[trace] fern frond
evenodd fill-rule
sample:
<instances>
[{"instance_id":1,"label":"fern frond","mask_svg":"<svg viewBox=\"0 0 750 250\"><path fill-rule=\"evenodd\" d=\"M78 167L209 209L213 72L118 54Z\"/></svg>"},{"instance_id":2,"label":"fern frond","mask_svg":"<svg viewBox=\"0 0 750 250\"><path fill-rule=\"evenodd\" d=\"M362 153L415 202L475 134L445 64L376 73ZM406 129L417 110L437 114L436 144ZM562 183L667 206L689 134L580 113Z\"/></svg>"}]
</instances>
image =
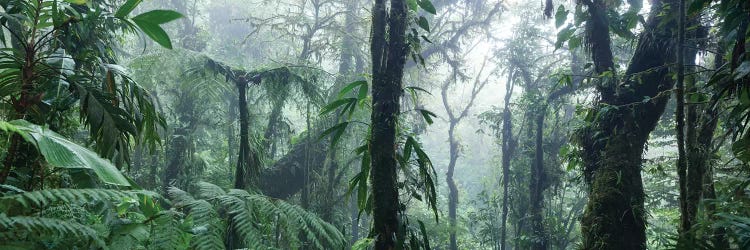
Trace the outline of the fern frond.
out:
<instances>
[{"instance_id":1,"label":"fern frond","mask_svg":"<svg viewBox=\"0 0 750 250\"><path fill-rule=\"evenodd\" d=\"M222 188L216 185L206 182L200 182L196 185L198 186L199 194L199 198L211 199L212 198L220 196L227 194L226 193Z\"/></svg>"},{"instance_id":2,"label":"fern frond","mask_svg":"<svg viewBox=\"0 0 750 250\"><path fill-rule=\"evenodd\" d=\"M166 250L173 249L187 249L190 240L190 236L187 232L183 230L184 226L180 220L181 214L171 210L169 210L160 212L152 221L151 236L151 243L147 249L162 249Z\"/></svg>"},{"instance_id":3,"label":"fern frond","mask_svg":"<svg viewBox=\"0 0 750 250\"><path fill-rule=\"evenodd\" d=\"M180 209L185 209L193 221L193 225L192 232L194 235L191 241L191 247L198 249L220 249L224 247L224 232L226 225L212 205L208 202L204 200L196 200L186 192L173 187L168 190L169 196L172 200L175 208Z\"/></svg>"},{"instance_id":4,"label":"fern frond","mask_svg":"<svg viewBox=\"0 0 750 250\"><path fill-rule=\"evenodd\" d=\"M272 249L276 247L287 249L296 249L302 247L303 242L316 249L337 249L343 247L346 242L342 233L333 226L319 218L316 214L309 212L298 206L290 204L282 200L278 200L244 190L232 189L226 191L213 184L202 182L198 184L198 199L183 191L176 188L169 189L169 194L176 208L189 214L189 218L193 219L193 231L195 235L191 247L198 249L213 249L223 247L224 229L231 228L242 240L248 249Z\"/></svg>"},{"instance_id":5,"label":"fern frond","mask_svg":"<svg viewBox=\"0 0 750 250\"><path fill-rule=\"evenodd\" d=\"M10 244L18 241L22 241L26 238L30 238L38 240L57 240L82 241L101 247L105 245L103 240L98 236L97 231L85 225L79 223L63 220L39 217L32 217L20 216L8 217L5 213L0 213L0 241L3 244Z\"/></svg>"},{"instance_id":6,"label":"fern frond","mask_svg":"<svg viewBox=\"0 0 750 250\"><path fill-rule=\"evenodd\" d=\"M140 194L152 196L158 196L154 193L142 190L134 191L123 191L103 189L47 189L0 197L0 211L5 211L16 204L20 205L25 208L32 207L41 207L56 203L78 203L99 200L120 200L126 197L136 198Z\"/></svg>"}]
</instances>

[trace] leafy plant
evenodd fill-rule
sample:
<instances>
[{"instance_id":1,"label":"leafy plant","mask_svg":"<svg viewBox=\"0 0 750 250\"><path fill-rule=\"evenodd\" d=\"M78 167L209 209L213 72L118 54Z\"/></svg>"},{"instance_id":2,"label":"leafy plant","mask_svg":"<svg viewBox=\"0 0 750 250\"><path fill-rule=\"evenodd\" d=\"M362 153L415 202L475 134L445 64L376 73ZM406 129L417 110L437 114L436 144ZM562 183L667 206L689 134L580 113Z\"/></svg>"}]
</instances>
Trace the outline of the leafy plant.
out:
<instances>
[{"instance_id":1,"label":"leafy plant","mask_svg":"<svg viewBox=\"0 0 750 250\"><path fill-rule=\"evenodd\" d=\"M224 247L223 243L226 236L225 230L228 224L234 225L241 240L251 249L258 249L272 247L282 249L299 249L306 241L316 249L336 249L342 247L346 242L341 232L332 225L319 218L314 214L299 207L280 200L276 200L257 194L242 190L235 189L225 190L213 184L202 182L197 184L199 191L195 197L182 190L175 188L169 189L169 195L174 202L175 208L184 211L188 217L193 219L193 226L192 231L195 235L195 240L191 241L191 247L198 249L219 249Z\"/></svg>"},{"instance_id":2,"label":"leafy plant","mask_svg":"<svg viewBox=\"0 0 750 250\"><path fill-rule=\"evenodd\" d=\"M130 187L131 183L112 163L100 157L95 153L85 148L70 141L51 130L24 120L15 120L10 122L0 121L0 130L19 134L24 139L35 147L52 167L72 170L73 169L82 169L94 173L103 183L126 187Z\"/></svg>"}]
</instances>

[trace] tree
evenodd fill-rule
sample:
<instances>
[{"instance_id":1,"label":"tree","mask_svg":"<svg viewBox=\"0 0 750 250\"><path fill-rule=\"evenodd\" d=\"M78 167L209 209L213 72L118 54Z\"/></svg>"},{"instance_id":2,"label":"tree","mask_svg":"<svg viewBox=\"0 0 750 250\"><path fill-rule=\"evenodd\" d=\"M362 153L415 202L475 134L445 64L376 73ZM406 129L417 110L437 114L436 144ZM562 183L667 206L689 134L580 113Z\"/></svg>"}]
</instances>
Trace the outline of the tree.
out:
<instances>
[{"instance_id":1,"label":"tree","mask_svg":"<svg viewBox=\"0 0 750 250\"><path fill-rule=\"evenodd\" d=\"M400 207L397 180L398 163L395 152L397 123L400 110L400 97L402 89L402 80L408 49L406 41L406 30L408 25L406 0L390 0L390 12L387 12L385 0L376 0L372 10L372 39L370 48L372 63L372 91L373 109L371 117L371 124L372 128L369 146L370 151L373 206L374 233L377 237L375 243L376 249L396 249L399 241L404 238L400 220Z\"/></svg>"},{"instance_id":2,"label":"tree","mask_svg":"<svg viewBox=\"0 0 750 250\"><path fill-rule=\"evenodd\" d=\"M448 96L448 92L451 86L459 82L459 74L463 79L464 75L459 69L456 60L451 64L453 72L444 82L441 87L441 92L442 102L447 114L449 126L448 134L449 148L449 161L446 179L449 189L449 218L451 226L450 239L450 249L458 249L456 234L456 211L459 199L458 196L458 188L455 183L454 178L455 167L460 154L459 148L460 144L456 137L456 126L467 116L470 109L473 105L480 91L486 86L493 71L486 77L482 80L482 75L489 59L485 59L483 63L472 82L472 88L468 98L468 102L456 110L449 103Z\"/></svg>"},{"instance_id":3,"label":"tree","mask_svg":"<svg viewBox=\"0 0 750 250\"><path fill-rule=\"evenodd\" d=\"M578 132L577 143L583 148L584 176L589 188L589 199L582 221L583 249L642 249L646 247L644 194L640 171L644 147L649 134L655 127L668 99L665 94L674 84L668 75L669 70L666 66L674 60L675 54L673 50L668 49L676 35L674 31L675 23L670 15L661 15L665 9L675 5L676 1L653 1L651 11L639 39L635 52L623 78L615 78L615 69L610 44L608 19L606 14L607 8L603 1L582 1L588 10L586 29L587 46L590 48L596 71L600 78L596 87L600 95L595 108L589 111L591 119L586 121L591 123ZM648 101L643 101L644 97L649 97Z\"/></svg>"},{"instance_id":4,"label":"tree","mask_svg":"<svg viewBox=\"0 0 750 250\"><path fill-rule=\"evenodd\" d=\"M152 144L158 142L157 126L164 123L156 112L147 92L131 79L117 63L112 48L116 46L116 31L131 32L141 30L162 46L171 48L171 42L160 25L181 18L181 13L156 9L130 18L130 14L140 1L130 0L118 8L108 1L97 1L88 5L82 5L80 1L37 1L2 1L0 5L8 14L0 17L0 23L11 33L11 37L0 36L1 43L13 45L0 54L0 58L8 61L0 69L5 89L0 98L13 108L11 117L15 119L25 119L37 124L49 124L59 128L61 124L61 113L79 104L80 120L89 127L90 137L96 144L96 151L105 158L112 159L119 167L129 163L130 139L143 140ZM36 152L17 135L13 135L12 141L0 175L0 183L6 183L8 176L15 167L15 173L24 173L27 177L20 177L29 190L43 185L44 168L38 163Z\"/></svg>"}]
</instances>

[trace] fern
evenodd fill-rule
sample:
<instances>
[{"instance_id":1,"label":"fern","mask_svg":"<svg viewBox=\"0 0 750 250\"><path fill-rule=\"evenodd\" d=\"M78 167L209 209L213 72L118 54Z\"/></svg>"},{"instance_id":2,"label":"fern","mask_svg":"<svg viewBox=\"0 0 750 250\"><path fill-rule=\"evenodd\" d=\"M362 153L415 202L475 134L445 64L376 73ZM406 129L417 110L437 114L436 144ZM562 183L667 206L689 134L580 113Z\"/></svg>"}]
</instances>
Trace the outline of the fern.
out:
<instances>
[{"instance_id":1,"label":"fern","mask_svg":"<svg viewBox=\"0 0 750 250\"><path fill-rule=\"evenodd\" d=\"M168 210L161 212L155 216L152 222L150 242L148 249L162 249L166 250L177 249L187 249L190 241L190 237L184 229L189 225L184 221L180 220L184 215L172 210Z\"/></svg>"},{"instance_id":2,"label":"fern","mask_svg":"<svg viewBox=\"0 0 750 250\"><path fill-rule=\"evenodd\" d=\"M293 249L300 248L304 241L312 245L316 249L323 249L340 248L345 244L345 240L341 232L312 213L307 211L300 207L282 201L269 198L259 194L250 193L244 190L231 189L226 191L215 185L201 181L198 185L198 199L183 191L176 188L169 189L169 196L175 203L175 208L181 209L194 219L192 231L195 235L191 246L197 249L214 249L223 247L223 241L226 236L224 230L229 224L235 229L238 235L249 249L267 249L273 246ZM281 238L285 242L278 242Z\"/></svg>"},{"instance_id":3,"label":"fern","mask_svg":"<svg viewBox=\"0 0 750 250\"><path fill-rule=\"evenodd\" d=\"M170 197L174 197L172 201L175 208L180 208L185 209L193 220L193 227L192 232L194 236L191 242L191 247L197 249L220 249L224 247L223 237L226 225L219 217L218 213L210 203L205 200L196 200L185 192L179 189L173 187L168 190Z\"/></svg>"},{"instance_id":4,"label":"fern","mask_svg":"<svg viewBox=\"0 0 750 250\"><path fill-rule=\"evenodd\" d=\"M1 245L16 245L13 243L21 243L25 241L36 242L43 240L66 240L74 243L79 241L83 241L102 248L105 244L96 231L90 227L76 222L49 218L20 216L9 217L4 213L0 213L0 239Z\"/></svg>"},{"instance_id":5,"label":"fern","mask_svg":"<svg viewBox=\"0 0 750 250\"><path fill-rule=\"evenodd\" d=\"M138 191L123 191L103 189L48 189L0 197L0 211L7 211L14 207L14 205L19 205L23 208L42 207L55 203L79 203L83 201L90 201L121 200L128 197L137 199L137 194L154 196L157 194L147 191L140 190Z\"/></svg>"}]
</instances>

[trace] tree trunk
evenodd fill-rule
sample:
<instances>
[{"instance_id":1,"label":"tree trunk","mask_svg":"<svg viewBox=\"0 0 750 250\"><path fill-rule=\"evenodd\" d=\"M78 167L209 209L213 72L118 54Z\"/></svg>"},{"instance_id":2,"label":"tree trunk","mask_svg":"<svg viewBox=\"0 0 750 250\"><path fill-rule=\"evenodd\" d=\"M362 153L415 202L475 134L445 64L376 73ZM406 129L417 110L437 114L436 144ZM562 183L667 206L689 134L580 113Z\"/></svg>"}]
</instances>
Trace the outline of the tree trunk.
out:
<instances>
[{"instance_id":1,"label":"tree trunk","mask_svg":"<svg viewBox=\"0 0 750 250\"><path fill-rule=\"evenodd\" d=\"M691 216L688 208L687 193L687 181L688 163L686 158L685 143L685 100L684 93L685 89L684 85L685 79L684 69L685 65L685 52L684 48L685 38L685 25L684 0L680 0L678 11L677 48L677 81L675 89L676 107L675 115L676 123L676 135L678 150L677 170L678 174L679 191L680 197L679 202L680 206L680 238L684 240L689 237L686 236L691 227Z\"/></svg>"},{"instance_id":2,"label":"tree trunk","mask_svg":"<svg viewBox=\"0 0 750 250\"><path fill-rule=\"evenodd\" d=\"M671 89L674 83L668 75L667 65L674 60L675 53L672 47L675 22L668 19L669 15L661 15L667 5L675 6L675 1L654 1L649 18L639 39L636 51L625 75L632 76L638 73L638 77L627 77L623 84L602 84L599 105L591 112L596 112L598 118L590 125L578 131L578 142L583 147L584 176L589 188L589 199L581 224L583 239L583 249L646 249L644 193L641 175L642 157L644 146L650 133L655 127L666 105L667 98L663 93ZM595 62L602 59L594 56L595 64L605 65L610 62ZM643 103L644 96L652 99ZM593 21L598 18L590 12Z\"/></svg>"},{"instance_id":3,"label":"tree trunk","mask_svg":"<svg viewBox=\"0 0 750 250\"><path fill-rule=\"evenodd\" d=\"M237 146L236 137L236 130L235 123L236 125L238 103L237 102L238 98L235 98L231 93L226 93L224 97L228 99L227 108L227 122L228 122L226 130L227 145L228 155L228 162L230 166L236 163L236 155L238 151L235 151ZM228 176L231 180L231 170L230 172L230 176Z\"/></svg>"},{"instance_id":4,"label":"tree trunk","mask_svg":"<svg viewBox=\"0 0 750 250\"><path fill-rule=\"evenodd\" d=\"M502 208L501 223L500 250L506 250L506 245L507 225L508 209L510 164L510 160L513 151L511 143L512 139L512 119L510 105L510 101L512 96L513 86L513 70L511 67L508 71L508 79L506 83L506 89L503 115L502 118L502 128L501 132L502 142L502 157L501 161L502 169L502 179L503 193Z\"/></svg>"},{"instance_id":5,"label":"tree trunk","mask_svg":"<svg viewBox=\"0 0 750 250\"><path fill-rule=\"evenodd\" d=\"M373 234L377 236L375 243L375 249L395 249L403 237L400 219L400 206L397 181L396 136L397 122L400 111L400 97L402 90L402 80L406 56L409 48L406 44L405 33L407 26L407 6L405 0L391 0L390 13L387 17L388 24L386 28L386 15L385 0L376 0L373 10L373 16L371 50L373 67L373 82L372 91L373 109L371 117L371 138L369 147L371 156L371 176L373 203L373 213L374 223ZM384 36L388 33L388 39Z\"/></svg>"},{"instance_id":6,"label":"tree trunk","mask_svg":"<svg viewBox=\"0 0 750 250\"><path fill-rule=\"evenodd\" d=\"M456 229L457 225L456 221L456 217L458 198L458 190L453 178L455 169L456 162L458 158L458 143L455 138L455 128L458 122L454 120L450 121L449 134L449 142L450 158L446 177L446 181L449 188L449 211L450 233L449 237L450 241L449 249L454 250L458 250L456 235Z\"/></svg>"},{"instance_id":7,"label":"tree trunk","mask_svg":"<svg viewBox=\"0 0 750 250\"><path fill-rule=\"evenodd\" d=\"M547 238L543 223L543 217L542 213L543 203L543 194L546 184L546 180L544 168L543 145L543 131L546 109L547 108L540 108L539 115L538 113L536 118L535 145L535 155L531 173L531 180L529 188L530 193L529 208L529 212L531 220L532 240L532 244L531 249L538 250L543 250L547 249Z\"/></svg>"},{"instance_id":8,"label":"tree trunk","mask_svg":"<svg viewBox=\"0 0 750 250\"><path fill-rule=\"evenodd\" d=\"M170 158L165 170L165 177L163 181L163 189L166 193L169 187L174 186L184 189L177 183L179 175L184 171L186 159L185 154L188 147L187 132L185 128L177 128L172 136L168 154Z\"/></svg>"},{"instance_id":9,"label":"tree trunk","mask_svg":"<svg viewBox=\"0 0 750 250\"><path fill-rule=\"evenodd\" d=\"M247 98L246 94L248 85L251 81L250 79L241 79L236 84L238 91L238 101L240 125L240 147L238 155L234 189L245 189L249 187L254 187L258 184L256 182L259 175L260 168L260 164L257 154L250 148L249 137L249 112L247 104ZM256 81L260 81L260 79L252 79Z\"/></svg>"}]
</instances>

